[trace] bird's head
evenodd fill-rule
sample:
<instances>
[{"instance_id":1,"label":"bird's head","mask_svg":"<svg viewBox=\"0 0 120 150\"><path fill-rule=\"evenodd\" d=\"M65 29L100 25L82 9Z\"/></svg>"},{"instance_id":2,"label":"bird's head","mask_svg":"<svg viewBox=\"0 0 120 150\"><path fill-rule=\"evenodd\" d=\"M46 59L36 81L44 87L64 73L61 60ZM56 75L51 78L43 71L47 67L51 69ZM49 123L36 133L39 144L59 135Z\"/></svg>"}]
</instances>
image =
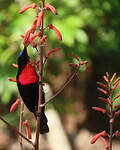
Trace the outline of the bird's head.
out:
<instances>
[{"instance_id":1,"label":"bird's head","mask_svg":"<svg viewBox=\"0 0 120 150\"><path fill-rule=\"evenodd\" d=\"M18 67L20 67L24 68L29 61L29 57L27 52L27 48L25 46L23 50L19 55L18 58Z\"/></svg>"}]
</instances>

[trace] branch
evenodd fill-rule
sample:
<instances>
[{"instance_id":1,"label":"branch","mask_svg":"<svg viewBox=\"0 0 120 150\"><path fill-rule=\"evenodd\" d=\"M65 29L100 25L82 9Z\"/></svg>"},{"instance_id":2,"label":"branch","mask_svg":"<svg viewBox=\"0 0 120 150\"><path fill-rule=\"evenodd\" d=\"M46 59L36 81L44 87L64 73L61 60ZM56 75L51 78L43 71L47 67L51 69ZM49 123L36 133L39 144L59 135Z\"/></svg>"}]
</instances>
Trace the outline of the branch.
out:
<instances>
[{"instance_id":1,"label":"branch","mask_svg":"<svg viewBox=\"0 0 120 150\"><path fill-rule=\"evenodd\" d=\"M55 94L43 104L40 105L40 107L44 107L45 106L51 101L64 90L64 89L72 80L78 72L80 67L80 65L79 65L75 72L71 75L61 88L62 89L60 89L55 93L57 94Z\"/></svg>"},{"instance_id":2,"label":"branch","mask_svg":"<svg viewBox=\"0 0 120 150\"><path fill-rule=\"evenodd\" d=\"M37 117L36 126L36 130L35 145L35 150L39 150L39 138L40 124L40 116L38 115ZM42 79L43 65L43 54L42 56L43 47L40 41L40 57L39 72L39 82L42 83ZM41 112L41 107L39 107L41 105L42 101L42 84L39 84L39 91L38 106L38 113L39 115ZM44 30L43 24L44 20L44 15L43 11L44 7L44 0L42 0L42 6L41 10L42 14L41 19L41 35L40 40L42 38Z\"/></svg>"},{"instance_id":3,"label":"branch","mask_svg":"<svg viewBox=\"0 0 120 150\"><path fill-rule=\"evenodd\" d=\"M20 112L20 117L19 128L19 132L22 133L22 128L23 120L23 116L24 104L22 100L21 99ZM22 138L23 137L19 136L20 148L20 150L23 150L23 147Z\"/></svg>"},{"instance_id":4,"label":"branch","mask_svg":"<svg viewBox=\"0 0 120 150\"><path fill-rule=\"evenodd\" d=\"M2 120L5 124L19 135L24 138L24 139L35 147L35 144L27 138L21 133L11 125L5 120L0 116L0 120Z\"/></svg>"}]
</instances>

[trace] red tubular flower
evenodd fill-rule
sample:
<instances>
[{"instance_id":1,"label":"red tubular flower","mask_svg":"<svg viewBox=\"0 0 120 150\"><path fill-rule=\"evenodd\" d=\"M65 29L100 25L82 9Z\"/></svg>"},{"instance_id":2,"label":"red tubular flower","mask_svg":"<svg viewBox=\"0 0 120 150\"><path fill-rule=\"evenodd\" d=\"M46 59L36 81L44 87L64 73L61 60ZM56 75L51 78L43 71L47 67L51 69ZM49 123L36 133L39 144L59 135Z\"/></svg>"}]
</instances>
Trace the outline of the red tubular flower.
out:
<instances>
[{"instance_id":1,"label":"red tubular flower","mask_svg":"<svg viewBox=\"0 0 120 150\"><path fill-rule=\"evenodd\" d=\"M70 65L72 65L75 69L76 67L77 69L78 65L74 63L70 63Z\"/></svg>"},{"instance_id":2,"label":"red tubular flower","mask_svg":"<svg viewBox=\"0 0 120 150\"><path fill-rule=\"evenodd\" d=\"M32 34L36 31L36 27L38 18L38 16L36 16L31 28L31 32Z\"/></svg>"},{"instance_id":3,"label":"red tubular flower","mask_svg":"<svg viewBox=\"0 0 120 150\"><path fill-rule=\"evenodd\" d=\"M117 86L118 86L119 82L116 82L112 88L113 91Z\"/></svg>"},{"instance_id":4,"label":"red tubular flower","mask_svg":"<svg viewBox=\"0 0 120 150\"><path fill-rule=\"evenodd\" d=\"M115 78L116 77L116 73L114 73L110 81L112 82Z\"/></svg>"},{"instance_id":5,"label":"red tubular flower","mask_svg":"<svg viewBox=\"0 0 120 150\"><path fill-rule=\"evenodd\" d=\"M29 139L33 139L32 138L31 130L28 123L28 120L25 120L24 125L25 125L27 134Z\"/></svg>"},{"instance_id":6,"label":"red tubular flower","mask_svg":"<svg viewBox=\"0 0 120 150\"><path fill-rule=\"evenodd\" d=\"M106 139L100 136L100 138L103 142L105 146L106 150L109 150L109 146L106 140L104 140Z\"/></svg>"},{"instance_id":7,"label":"red tubular flower","mask_svg":"<svg viewBox=\"0 0 120 150\"><path fill-rule=\"evenodd\" d=\"M14 112L17 107L20 103L20 99L17 99L12 105L10 109L10 112Z\"/></svg>"},{"instance_id":8,"label":"red tubular flower","mask_svg":"<svg viewBox=\"0 0 120 150\"><path fill-rule=\"evenodd\" d=\"M93 110L99 111L105 114L107 111L104 109L97 107L92 107Z\"/></svg>"},{"instance_id":9,"label":"red tubular flower","mask_svg":"<svg viewBox=\"0 0 120 150\"><path fill-rule=\"evenodd\" d=\"M33 35L36 30L36 25L32 25L32 30L31 32Z\"/></svg>"},{"instance_id":10,"label":"red tubular flower","mask_svg":"<svg viewBox=\"0 0 120 150\"><path fill-rule=\"evenodd\" d=\"M109 80L106 76L105 77L104 75L104 79L108 84Z\"/></svg>"},{"instance_id":11,"label":"red tubular flower","mask_svg":"<svg viewBox=\"0 0 120 150\"><path fill-rule=\"evenodd\" d=\"M33 28L30 28L26 33L24 37L24 41L23 42L24 46L28 46L29 44L29 39L30 35L33 31Z\"/></svg>"},{"instance_id":12,"label":"red tubular flower","mask_svg":"<svg viewBox=\"0 0 120 150\"><path fill-rule=\"evenodd\" d=\"M120 96L120 94L119 94L114 98L119 98Z\"/></svg>"},{"instance_id":13,"label":"red tubular flower","mask_svg":"<svg viewBox=\"0 0 120 150\"><path fill-rule=\"evenodd\" d=\"M32 35L32 37L31 35L29 39L32 40L34 40L34 38L38 37L36 36L40 37L41 32L39 30L38 32Z\"/></svg>"},{"instance_id":14,"label":"red tubular flower","mask_svg":"<svg viewBox=\"0 0 120 150\"><path fill-rule=\"evenodd\" d=\"M29 44L33 44L32 45L35 49L37 46L37 44L31 39L34 38L35 38L33 34L31 37L29 37L24 45L27 47ZM24 38L24 36L21 37Z\"/></svg>"},{"instance_id":15,"label":"red tubular flower","mask_svg":"<svg viewBox=\"0 0 120 150\"><path fill-rule=\"evenodd\" d=\"M97 82L98 85L104 88L107 88L107 85L103 84L105 83Z\"/></svg>"},{"instance_id":16,"label":"red tubular flower","mask_svg":"<svg viewBox=\"0 0 120 150\"><path fill-rule=\"evenodd\" d=\"M97 141L97 139L101 136L100 133L96 135L92 138L92 139L90 143L93 144Z\"/></svg>"},{"instance_id":17,"label":"red tubular flower","mask_svg":"<svg viewBox=\"0 0 120 150\"><path fill-rule=\"evenodd\" d=\"M98 99L104 101L105 103L109 103L108 99L106 99L102 97L98 97Z\"/></svg>"},{"instance_id":18,"label":"red tubular flower","mask_svg":"<svg viewBox=\"0 0 120 150\"><path fill-rule=\"evenodd\" d=\"M53 53L61 49L62 48L58 48L54 49L48 52L45 56L45 57L47 60L49 56Z\"/></svg>"},{"instance_id":19,"label":"red tubular flower","mask_svg":"<svg viewBox=\"0 0 120 150\"><path fill-rule=\"evenodd\" d=\"M40 28L42 20L43 14L43 9L42 7L41 12L39 12L38 17L37 23L37 27Z\"/></svg>"},{"instance_id":20,"label":"red tubular flower","mask_svg":"<svg viewBox=\"0 0 120 150\"><path fill-rule=\"evenodd\" d=\"M113 85L114 85L119 82L120 78L119 76L114 83Z\"/></svg>"},{"instance_id":21,"label":"red tubular flower","mask_svg":"<svg viewBox=\"0 0 120 150\"><path fill-rule=\"evenodd\" d=\"M9 77L8 76L8 80L13 82L17 82L16 79Z\"/></svg>"},{"instance_id":22,"label":"red tubular flower","mask_svg":"<svg viewBox=\"0 0 120 150\"><path fill-rule=\"evenodd\" d=\"M98 90L106 95L108 94L108 92L101 88L97 88Z\"/></svg>"},{"instance_id":23,"label":"red tubular flower","mask_svg":"<svg viewBox=\"0 0 120 150\"><path fill-rule=\"evenodd\" d=\"M36 28L36 26L34 25L26 32L25 36L20 36L23 38L24 38L23 44L25 44L23 45L27 47L30 43L34 46L32 47L36 47L36 45L32 40L31 38L30 40L30 34L35 32ZM34 36L39 36L40 32L36 33L36 34L31 37L34 38Z\"/></svg>"},{"instance_id":24,"label":"red tubular flower","mask_svg":"<svg viewBox=\"0 0 120 150\"><path fill-rule=\"evenodd\" d=\"M74 56L77 61L79 61L79 59L76 55L76 54L73 53L72 55Z\"/></svg>"},{"instance_id":25,"label":"red tubular flower","mask_svg":"<svg viewBox=\"0 0 120 150\"><path fill-rule=\"evenodd\" d=\"M34 21L33 24L34 25L36 26L38 18L38 16L36 16Z\"/></svg>"},{"instance_id":26,"label":"red tubular flower","mask_svg":"<svg viewBox=\"0 0 120 150\"><path fill-rule=\"evenodd\" d=\"M117 137L120 136L120 131L117 130L115 133L116 138Z\"/></svg>"},{"instance_id":27,"label":"red tubular flower","mask_svg":"<svg viewBox=\"0 0 120 150\"><path fill-rule=\"evenodd\" d=\"M28 47L26 46L29 46L30 42L28 39L24 44L23 42L24 46Z\"/></svg>"},{"instance_id":28,"label":"red tubular flower","mask_svg":"<svg viewBox=\"0 0 120 150\"><path fill-rule=\"evenodd\" d=\"M45 43L45 42L47 38L46 34L45 36L44 34L40 40L41 45L42 44Z\"/></svg>"},{"instance_id":29,"label":"red tubular flower","mask_svg":"<svg viewBox=\"0 0 120 150\"><path fill-rule=\"evenodd\" d=\"M106 131L102 131L104 132L101 132L94 136L91 141L91 144L94 144L100 136L106 136Z\"/></svg>"},{"instance_id":30,"label":"red tubular flower","mask_svg":"<svg viewBox=\"0 0 120 150\"><path fill-rule=\"evenodd\" d=\"M12 63L13 67L18 68L18 65L17 64L13 64Z\"/></svg>"},{"instance_id":31,"label":"red tubular flower","mask_svg":"<svg viewBox=\"0 0 120 150\"><path fill-rule=\"evenodd\" d=\"M51 5L48 3L46 3L46 7L45 5L46 10L51 10L56 16L58 14L56 9Z\"/></svg>"},{"instance_id":32,"label":"red tubular flower","mask_svg":"<svg viewBox=\"0 0 120 150\"><path fill-rule=\"evenodd\" d=\"M34 3L27 5L19 11L19 13L23 13L24 12L30 8L36 9L35 8L38 6Z\"/></svg>"},{"instance_id":33,"label":"red tubular flower","mask_svg":"<svg viewBox=\"0 0 120 150\"><path fill-rule=\"evenodd\" d=\"M84 61L80 62L80 65L83 65L88 63L88 61Z\"/></svg>"},{"instance_id":34,"label":"red tubular flower","mask_svg":"<svg viewBox=\"0 0 120 150\"><path fill-rule=\"evenodd\" d=\"M113 107L116 108L120 107L120 103L118 103Z\"/></svg>"},{"instance_id":35,"label":"red tubular flower","mask_svg":"<svg viewBox=\"0 0 120 150\"><path fill-rule=\"evenodd\" d=\"M108 72L106 72L106 75L109 79L110 77L110 76Z\"/></svg>"},{"instance_id":36,"label":"red tubular flower","mask_svg":"<svg viewBox=\"0 0 120 150\"><path fill-rule=\"evenodd\" d=\"M20 35L22 36L20 37L24 39L25 36L24 35Z\"/></svg>"},{"instance_id":37,"label":"red tubular flower","mask_svg":"<svg viewBox=\"0 0 120 150\"><path fill-rule=\"evenodd\" d=\"M119 109L116 113L115 111L115 115L117 118L120 114L120 111Z\"/></svg>"},{"instance_id":38,"label":"red tubular flower","mask_svg":"<svg viewBox=\"0 0 120 150\"><path fill-rule=\"evenodd\" d=\"M29 38L29 41L32 45L34 49L35 47L36 49L37 45L33 40Z\"/></svg>"},{"instance_id":39,"label":"red tubular flower","mask_svg":"<svg viewBox=\"0 0 120 150\"><path fill-rule=\"evenodd\" d=\"M61 39L62 41L62 36L58 29L51 24L49 25L49 29L53 29L55 31L56 35L60 41Z\"/></svg>"}]
</instances>

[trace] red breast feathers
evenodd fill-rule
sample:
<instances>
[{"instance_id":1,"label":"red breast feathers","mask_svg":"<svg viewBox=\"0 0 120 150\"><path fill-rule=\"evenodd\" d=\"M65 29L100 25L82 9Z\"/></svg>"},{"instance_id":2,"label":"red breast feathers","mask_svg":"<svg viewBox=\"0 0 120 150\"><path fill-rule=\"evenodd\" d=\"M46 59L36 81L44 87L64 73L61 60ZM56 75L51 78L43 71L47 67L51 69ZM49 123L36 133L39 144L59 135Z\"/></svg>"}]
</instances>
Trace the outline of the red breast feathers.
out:
<instances>
[{"instance_id":1,"label":"red breast feathers","mask_svg":"<svg viewBox=\"0 0 120 150\"><path fill-rule=\"evenodd\" d=\"M33 84L37 83L38 80L38 76L35 70L31 64L27 64L23 70L22 71L20 75L19 74L18 82L23 85Z\"/></svg>"}]
</instances>

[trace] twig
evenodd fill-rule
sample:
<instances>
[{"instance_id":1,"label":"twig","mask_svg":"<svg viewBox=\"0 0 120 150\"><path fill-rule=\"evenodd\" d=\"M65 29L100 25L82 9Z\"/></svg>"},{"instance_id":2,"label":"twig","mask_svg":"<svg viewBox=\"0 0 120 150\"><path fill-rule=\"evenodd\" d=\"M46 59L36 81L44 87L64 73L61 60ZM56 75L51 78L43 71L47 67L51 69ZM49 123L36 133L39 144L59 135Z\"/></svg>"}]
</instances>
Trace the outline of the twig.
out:
<instances>
[{"instance_id":1,"label":"twig","mask_svg":"<svg viewBox=\"0 0 120 150\"><path fill-rule=\"evenodd\" d=\"M43 104L40 105L40 107L44 107L46 105L51 101L64 90L64 89L72 80L78 72L80 67L80 65L79 65L75 72L71 75L61 88L62 89L60 89L49 99Z\"/></svg>"},{"instance_id":2,"label":"twig","mask_svg":"<svg viewBox=\"0 0 120 150\"><path fill-rule=\"evenodd\" d=\"M19 132L22 133L22 130L23 118L24 104L22 100L21 99L20 112L20 117L19 128ZM23 147L22 138L23 137L19 136L20 148L20 150L23 150Z\"/></svg>"},{"instance_id":3,"label":"twig","mask_svg":"<svg viewBox=\"0 0 120 150\"><path fill-rule=\"evenodd\" d=\"M113 108L112 103L112 95L110 95L110 105L109 103L110 111L110 130L109 143L109 150L112 150L112 145L113 131L113 120L112 122L113 118L113 111L112 106Z\"/></svg>"},{"instance_id":4,"label":"twig","mask_svg":"<svg viewBox=\"0 0 120 150\"><path fill-rule=\"evenodd\" d=\"M0 120L2 120L5 124L19 135L24 138L24 139L35 147L35 144L27 138L21 133L11 125L5 120L0 116Z\"/></svg>"}]
</instances>

